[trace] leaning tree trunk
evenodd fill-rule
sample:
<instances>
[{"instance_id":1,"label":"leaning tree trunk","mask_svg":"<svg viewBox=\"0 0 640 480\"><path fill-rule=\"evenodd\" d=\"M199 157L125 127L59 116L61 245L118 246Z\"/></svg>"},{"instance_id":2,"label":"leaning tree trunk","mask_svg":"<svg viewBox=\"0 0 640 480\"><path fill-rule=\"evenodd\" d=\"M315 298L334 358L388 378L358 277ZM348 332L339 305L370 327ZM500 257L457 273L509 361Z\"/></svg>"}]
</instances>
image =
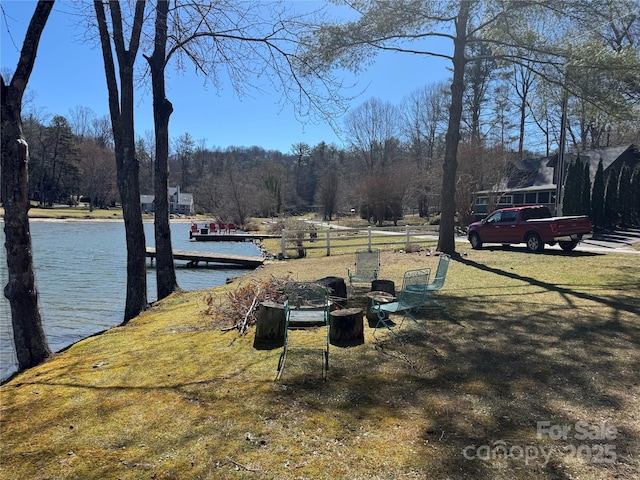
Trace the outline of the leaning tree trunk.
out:
<instances>
[{"instance_id":1,"label":"leaning tree trunk","mask_svg":"<svg viewBox=\"0 0 640 480\"><path fill-rule=\"evenodd\" d=\"M14 339L19 371L26 369L43 362L51 353L46 340L38 304L32 253L32 247L28 217L29 202L28 191L28 174L29 150L23 135L21 113L23 95L34 64L40 38L54 3L53 1L39 1L28 28L18 65L9 85L5 84L4 77L1 82L1 178L0 185L5 213L4 218L5 243L8 272L8 282L4 289L4 293L10 304Z\"/></svg>"},{"instance_id":2,"label":"leaning tree trunk","mask_svg":"<svg viewBox=\"0 0 640 480\"><path fill-rule=\"evenodd\" d=\"M155 47L151 57L145 57L150 65L152 80L154 123L156 142L155 182L154 186L155 194L154 204L155 208L154 223L156 259L157 295L158 300L167 297L178 288L175 270L170 229L168 191L169 122L173 109L171 102L166 97L164 72L165 72L167 31L167 18L169 6L169 0L158 0L156 11Z\"/></svg>"},{"instance_id":3,"label":"leaning tree trunk","mask_svg":"<svg viewBox=\"0 0 640 480\"><path fill-rule=\"evenodd\" d=\"M443 166L443 172L441 204L441 216L438 245L438 251L455 255L455 190L457 165L457 155L460 138L460 127L462 115L464 88L464 73L466 62L465 58L466 32L470 5L468 1L460 2L460 7L456 27L456 36L454 42L453 73L453 79L451 87L451 103L448 127L446 135L445 156Z\"/></svg>"}]
</instances>

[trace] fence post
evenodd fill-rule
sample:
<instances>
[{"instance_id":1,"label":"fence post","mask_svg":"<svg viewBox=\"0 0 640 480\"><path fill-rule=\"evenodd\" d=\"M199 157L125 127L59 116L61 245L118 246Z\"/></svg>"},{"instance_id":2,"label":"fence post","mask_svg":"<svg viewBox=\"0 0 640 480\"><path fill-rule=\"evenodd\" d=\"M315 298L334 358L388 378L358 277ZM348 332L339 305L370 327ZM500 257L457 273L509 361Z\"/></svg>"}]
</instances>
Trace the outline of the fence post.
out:
<instances>
[{"instance_id":1,"label":"fence post","mask_svg":"<svg viewBox=\"0 0 640 480\"><path fill-rule=\"evenodd\" d=\"M410 240L410 229L409 225L406 225L406 242L405 249L407 249L409 248Z\"/></svg>"},{"instance_id":2,"label":"fence post","mask_svg":"<svg viewBox=\"0 0 640 480\"><path fill-rule=\"evenodd\" d=\"M372 250L372 233L371 226L368 226L368 251L371 252Z\"/></svg>"},{"instance_id":3,"label":"fence post","mask_svg":"<svg viewBox=\"0 0 640 480\"><path fill-rule=\"evenodd\" d=\"M327 251L327 256L330 256L330 229L327 229L326 233Z\"/></svg>"},{"instance_id":4,"label":"fence post","mask_svg":"<svg viewBox=\"0 0 640 480\"><path fill-rule=\"evenodd\" d=\"M286 250L286 230L283 229L281 235L281 252L282 258L285 258Z\"/></svg>"}]
</instances>

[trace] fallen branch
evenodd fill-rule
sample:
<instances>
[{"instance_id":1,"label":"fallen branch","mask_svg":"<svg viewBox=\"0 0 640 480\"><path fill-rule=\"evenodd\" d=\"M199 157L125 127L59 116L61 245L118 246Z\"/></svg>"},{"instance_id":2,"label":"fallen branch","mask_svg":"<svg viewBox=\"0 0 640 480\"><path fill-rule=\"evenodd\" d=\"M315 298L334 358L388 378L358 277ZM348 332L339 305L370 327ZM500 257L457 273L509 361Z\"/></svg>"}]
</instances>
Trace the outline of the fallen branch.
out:
<instances>
[{"instance_id":1,"label":"fallen branch","mask_svg":"<svg viewBox=\"0 0 640 480\"><path fill-rule=\"evenodd\" d=\"M249 327L250 322L250 318L254 313L259 301L260 290L258 292L254 298L251 305L248 310L243 320L238 328L241 335L245 333Z\"/></svg>"}]
</instances>

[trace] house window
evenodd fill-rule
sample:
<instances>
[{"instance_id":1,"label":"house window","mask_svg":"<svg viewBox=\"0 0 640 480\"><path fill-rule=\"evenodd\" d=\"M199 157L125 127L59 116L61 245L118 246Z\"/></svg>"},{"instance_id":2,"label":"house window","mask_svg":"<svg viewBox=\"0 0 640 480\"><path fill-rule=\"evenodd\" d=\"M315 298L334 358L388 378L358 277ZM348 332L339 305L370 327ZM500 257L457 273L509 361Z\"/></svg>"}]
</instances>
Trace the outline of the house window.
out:
<instances>
[{"instance_id":1,"label":"house window","mask_svg":"<svg viewBox=\"0 0 640 480\"><path fill-rule=\"evenodd\" d=\"M549 202L549 192L539 192L538 195L538 203L544 204L548 204Z\"/></svg>"},{"instance_id":2,"label":"house window","mask_svg":"<svg viewBox=\"0 0 640 480\"><path fill-rule=\"evenodd\" d=\"M520 193L513 195L513 204L516 205L520 205L524 204L524 194Z\"/></svg>"},{"instance_id":3,"label":"house window","mask_svg":"<svg viewBox=\"0 0 640 480\"><path fill-rule=\"evenodd\" d=\"M499 202L498 203L502 205L507 204L512 204L512 196L510 195L504 195L499 198Z\"/></svg>"},{"instance_id":4,"label":"house window","mask_svg":"<svg viewBox=\"0 0 640 480\"><path fill-rule=\"evenodd\" d=\"M488 204L488 197L486 196L480 196L476 198L476 204L479 205L484 205Z\"/></svg>"},{"instance_id":5,"label":"house window","mask_svg":"<svg viewBox=\"0 0 640 480\"><path fill-rule=\"evenodd\" d=\"M537 202L536 197L536 193L526 193L525 198L525 203L528 204L536 204Z\"/></svg>"}]
</instances>

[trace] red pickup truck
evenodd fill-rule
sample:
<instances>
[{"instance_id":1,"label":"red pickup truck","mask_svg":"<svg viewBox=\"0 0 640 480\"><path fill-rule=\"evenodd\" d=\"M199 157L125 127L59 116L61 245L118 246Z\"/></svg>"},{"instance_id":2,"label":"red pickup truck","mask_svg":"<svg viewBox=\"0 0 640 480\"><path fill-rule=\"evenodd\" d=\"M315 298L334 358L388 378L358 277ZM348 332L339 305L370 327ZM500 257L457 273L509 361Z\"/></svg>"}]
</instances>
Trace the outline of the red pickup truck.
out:
<instances>
[{"instance_id":1,"label":"red pickup truck","mask_svg":"<svg viewBox=\"0 0 640 480\"><path fill-rule=\"evenodd\" d=\"M480 249L483 243L500 243L504 245L525 243L529 251L538 252L543 250L545 244L553 245L557 242L564 251L572 251L580 240L591 236L592 224L588 216L576 216L552 217L549 207L541 206L525 206L497 210L481 221L473 223L469 226L468 237L473 249Z\"/></svg>"}]
</instances>

